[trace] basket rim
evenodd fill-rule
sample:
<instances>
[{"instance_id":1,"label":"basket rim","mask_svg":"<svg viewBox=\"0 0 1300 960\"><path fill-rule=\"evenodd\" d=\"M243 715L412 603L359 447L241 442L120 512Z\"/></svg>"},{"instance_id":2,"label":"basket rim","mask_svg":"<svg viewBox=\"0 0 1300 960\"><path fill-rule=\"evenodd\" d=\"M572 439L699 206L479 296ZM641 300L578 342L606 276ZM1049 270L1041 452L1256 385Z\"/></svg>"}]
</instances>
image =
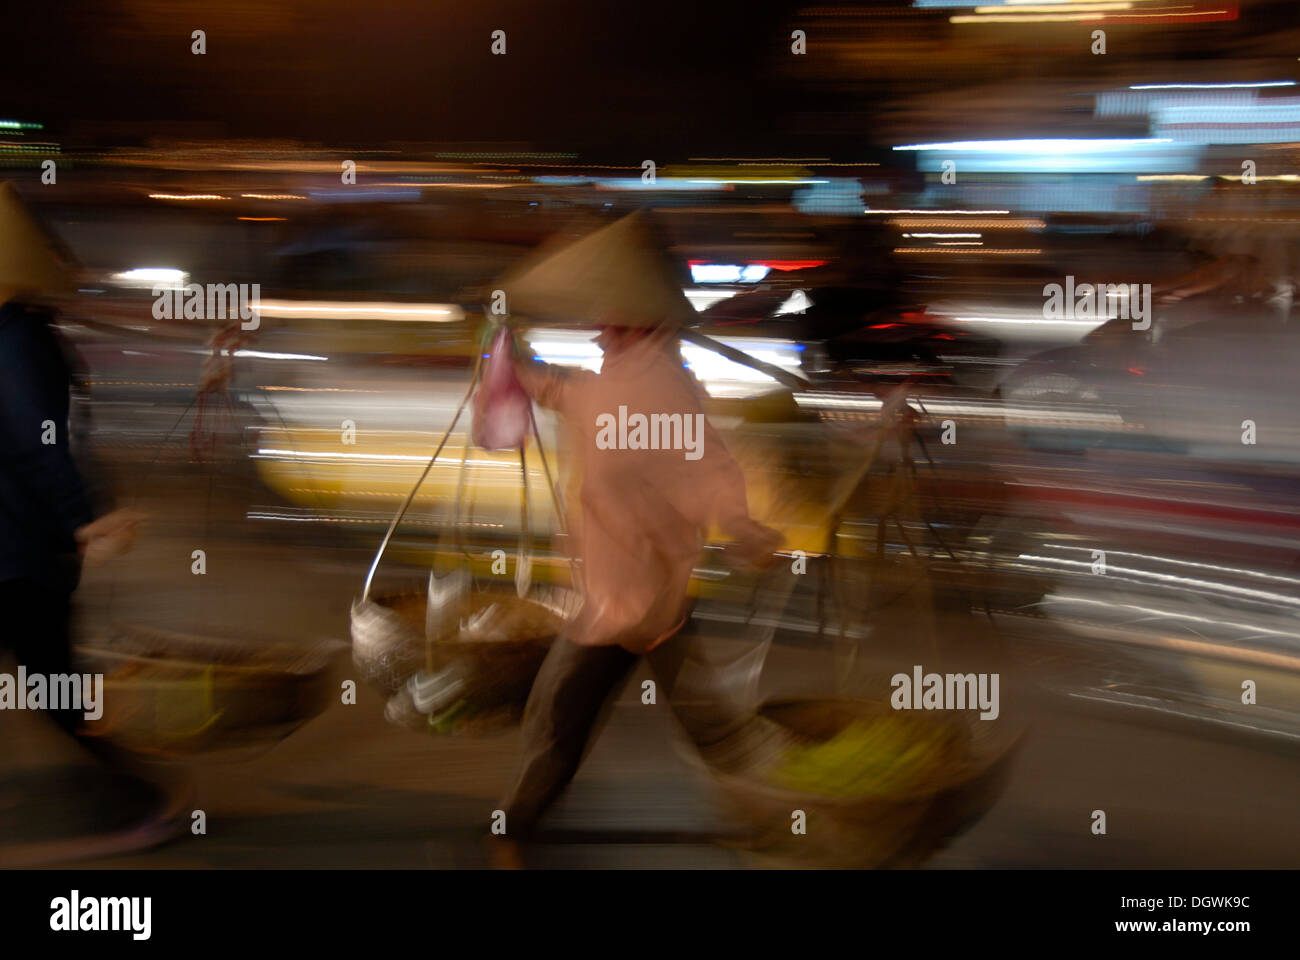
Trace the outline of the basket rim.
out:
<instances>
[{"instance_id":1,"label":"basket rim","mask_svg":"<svg viewBox=\"0 0 1300 960\"><path fill-rule=\"evenodd\" d=\"M207 670L238 675L271 676L311 676L328 669L334 660L348 649L349 644L331 637L316 637L300 640L245 635L238 638L173 630L139 622L112 621L112 631L128 635L134 631L146 633L162 641L172 640L217 650L238 645L250 647L260 653L284 653L288 655L282 663L222 663L197 658L193 646L182 656L155 656L115 649L112 639L101 637L75 646L78 656L120 662L135 662L145 664L162 664L180 669Z\"/></svg>"},{"instance_id":2,"label":"basket rim","mask_svg":"<svg viewBox=\"0 0 1300 960\"><path fill-rule=\"evenodd\" d=\"M561 595L561 603L546 602L533 596L532 591L524 597L518 597L511 589L504 587L497 589L471 591L470 596L497 596L540 608L558 619L562 625L554 635L532 639L476 640L441 639L433 642L432 646L468 652L477 650L501 652L505 650L548 646L563 632L563 628L577 617L580 608L577 604L567 605L562 600L579 600L582 594L572 588L549 586L544 589ZM385 600L408 598L425 601L426 596L423 590L408 589L382 591L373 589L369 597L358 597L353 600L349 619L354 627L363 612L377 612L387 620L402 622L402 618ZM411 628L412 637L419 635L420 644L428 644L421 631Z\"/></svg>"},{"instance_id":3,"label":"basket rim","mask_svg":"<svg viewBox=\"0 0 1300 960\"><path fill-rule=\"evenodd\" d=\"M729 791L743 791L752 796L757 792L771 801L812 803L847 812L864 809L884 809L932 800L946 793L963 788L1008 760L1019 746L1024 736L1022 725L1016 723L1014 732L1000 748L979 763L965 761L951 776L938 778L905 791L883 795L845 796L798 790L762 779L722 769L704 758L693 744L678 743L678 750L693 767L704 772ZM754 715L761 715L764 708L784 704L830 702L844 702L882 706L886 702L865 697L827 696L783 696L762 700L757 707Z\"/></svg>"}]
</instances>

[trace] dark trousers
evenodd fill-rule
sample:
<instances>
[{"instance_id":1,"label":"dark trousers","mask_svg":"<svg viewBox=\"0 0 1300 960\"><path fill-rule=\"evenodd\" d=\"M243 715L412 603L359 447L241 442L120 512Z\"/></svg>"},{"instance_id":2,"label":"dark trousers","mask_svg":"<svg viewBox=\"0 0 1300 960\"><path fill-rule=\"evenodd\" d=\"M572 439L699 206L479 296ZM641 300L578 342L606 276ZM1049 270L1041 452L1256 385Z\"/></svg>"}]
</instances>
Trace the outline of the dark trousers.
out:
<instances>
[{"instance_id":1,"label":"dark trousers","mask_svg":"<svg viewBox=\"0 0 1300 960\"><path fill-rule=\"evenodd\" d=\"M29 675L42 674L48 677L55 674L68 674L72 672L71 617L71 594L30 579L0 581L0 651L8 651ZM48 711L51 719L67 732L74 735L81 723L82 713L75 710ZM26 697L26 690L19 690L17 696Z\"/></svg>"},{"instance_id":2,"label":"dark trousers","mask_svg":"<svg viewBox=\"0 0 1300 960\"><path fill-rule=\"evenodd\" d=\"M522 754L516 778L501 806L505 812L507 835L519 839L529 839L538 821L571 780L607 714L610 702L639 658L619 646L581 646L561 636L553 644L538 673L525 708L522 729ZM675 715L695 742L706 743L723 737L734 725L739 711L723 696L715 702L702 705L694 702L689 710L673 705ZM691 654L691 638L679 632L645 655L656 679L658 695L670 702L681 668Z\"/></svg>"}]
</instances>

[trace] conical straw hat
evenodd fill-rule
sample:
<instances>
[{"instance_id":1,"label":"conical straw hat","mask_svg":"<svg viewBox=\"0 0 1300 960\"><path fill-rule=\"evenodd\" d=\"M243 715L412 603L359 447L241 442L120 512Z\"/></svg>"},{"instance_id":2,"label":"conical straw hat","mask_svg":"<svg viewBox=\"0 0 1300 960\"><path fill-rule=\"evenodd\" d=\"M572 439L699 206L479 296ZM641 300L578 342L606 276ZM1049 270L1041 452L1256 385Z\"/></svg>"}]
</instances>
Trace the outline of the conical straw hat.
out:
<instances>
[{"instance_id":1,"label":"conical straw hat","mask_svg":"<svg viewBox=\"0 0 1300 960\"><path fill-rule=\"evenodd\" d=\"M19 297L61 292L72 280L70 266L59 251L55 240L46 233L28 211L10 184L4 182L0 187L0 303Z\"/></svg>"},{"instance_id":2,"label":"conical straw hat","mask_svg":"<svg viewBox=\"0 0 1300 960\"><path fill-rule=\"evenodd\" d=\"M499 285L506 293L509 312L538 321L580 325L610 325L646 327L683 325L696 315L685 296L647 215L638 211L594 232L576 242L549 244L504 277Z\"/></svg>"}]
</instances>

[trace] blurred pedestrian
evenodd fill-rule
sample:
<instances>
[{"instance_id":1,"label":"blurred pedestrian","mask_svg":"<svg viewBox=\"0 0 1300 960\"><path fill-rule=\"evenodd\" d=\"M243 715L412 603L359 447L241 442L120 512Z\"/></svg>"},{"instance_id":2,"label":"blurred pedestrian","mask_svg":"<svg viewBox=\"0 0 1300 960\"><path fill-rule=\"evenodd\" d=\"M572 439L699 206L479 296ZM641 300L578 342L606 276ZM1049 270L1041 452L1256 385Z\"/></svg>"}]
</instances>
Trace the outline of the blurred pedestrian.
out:
<instances>
[{"instance_id":1,"label":"blurred pedestrian","mask_svg":"<svg viewBox=\"0 0 1300 960\"><path fill-rule=\"evenodd\" d=\"M560 369L519 358L515 367L522 385L539 404L558 412L566 429L576 477L568 518L569 552L578 559L585 602L576 619L552 646L536 678L524 713L521 766L501 808L506 812L507 837L493 838L498 865L517 865L538 820L574 775L605 707L642 654L656 675L659 693L672 702L672 689L690 650L682 629L688 617L688 586L706 536L716 527L734 542L729 551L738 563L764 565L784 540L780 533L755 521L748 512L744 476L720 436L703 416L702 391L683 363L674 321L645 304L652 299L621 295L605 283L594 294L609 301L596 342L605 354L600 372ZM740 728L748 718L744 707L719 692L709 703L673 704L675 714L697 745L716 744ZM685 444L625 442L610 431L612 421L636 423L639 415L648 423L680 423L685 432L698 425L691 450ZM607 264L620 237L606 237L598 255Z\"/></svg>"},{"instance_id":2,"label":"blurred pedestrian","mask_svg":"<svg viewBox=\"0 0 1300 960\"><path fill-rule=\"evenodd\" d=\"M67 267L50 240L25 211L11 187L0 184L0 652L9 651L30 676L73 675L71 601L84 564L97 565L132 546L139 518L134 511L119 510L94 518L89 495L73 458L69 425L72 363L52 324L53 311L36 303L41 295L57 291L66 281ZM100 741L82 736L80 710L51 709L51 718L99 759L118 760ZM156 841L158 834L136 819L110 849ZM156 824L157 812L142 817Z\"/></svg>"}]
</instances>

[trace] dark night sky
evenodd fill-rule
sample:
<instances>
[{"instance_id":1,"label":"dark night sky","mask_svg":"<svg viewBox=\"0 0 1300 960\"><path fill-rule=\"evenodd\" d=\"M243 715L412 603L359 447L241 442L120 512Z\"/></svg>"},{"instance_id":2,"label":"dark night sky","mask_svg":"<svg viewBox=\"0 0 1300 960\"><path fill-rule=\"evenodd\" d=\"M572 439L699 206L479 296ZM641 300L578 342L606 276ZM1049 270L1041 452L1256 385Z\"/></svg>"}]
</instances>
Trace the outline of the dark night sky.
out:
<instances>
[{"instance_id":1,"label":"dark night sky","mask_svg":"<svg viewBox=\"0 0 1300 960\"><path fill-rule=\"evenodd\" d=\"M1296 76L1300 46L1300 12L1296 0L1242 0L1240 19L1226 24L1113 28L1111 54L1101 59L1087 53L1087 25L1003 29L951 27L945 11L916 12L906 0L864 0L844 6L734 0L642 4L627 0L49 0L8 11L0 70L0 117L46 122L49 136L68 145L141 143L153 137L289 138L348 148L383 147L400 141L530 143L541 149L579 151L587 160L738 154L862 158L874 143L905 134L954 134L1052 135L1053 124L1088 122L1088 92L1141 79L1272 79ZM790 30L809 26L808 56L790 56ZM507 30L508 55L490 55L490 33ZM192 30L207 30L208 54L190 53Z\"/></svg>"},{"instance_id":2,"label":"dark night sky","mask_svg":"<svg viewBox=\"0 0 1300 960\"><path fill-rule=\"evenodd\" d=\"M728 0L706 4L562 3L511 0L395 2L391 0L291 0L278 4L245 2L207 3L105 0L30 5L7 18L6 33L23 41L5 45L0 115L45 121L56 135L73 137L119 120L136 125L215 124L228 136L299 138L331 144L369 144L384 141L531 141L552 147L612 147L637 153L675 143L732 145L738 131L762 135L771 106L764 64L787 49L789 32L779 8ZM490 55L490 33L498 28L508 31L507 56ZM207 30L208 54L192 56L190 31ZM141 127L120 125L114 129L139 136Z\"/></svg>"}]
</instances>

